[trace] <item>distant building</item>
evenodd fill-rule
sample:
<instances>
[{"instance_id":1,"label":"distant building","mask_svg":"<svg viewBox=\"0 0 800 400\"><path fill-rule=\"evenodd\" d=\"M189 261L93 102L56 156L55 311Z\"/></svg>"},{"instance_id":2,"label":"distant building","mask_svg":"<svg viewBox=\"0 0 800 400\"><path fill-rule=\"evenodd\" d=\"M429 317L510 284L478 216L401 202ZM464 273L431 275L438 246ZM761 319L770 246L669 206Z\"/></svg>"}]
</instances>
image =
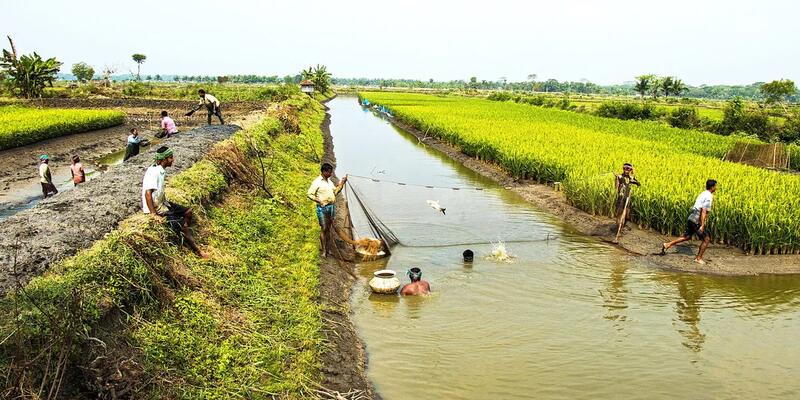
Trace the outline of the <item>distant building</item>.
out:
<instances>
[{"instance_id":1,"label":"distant building","mask_svg":"<svg viewBox=\"0 0 800 400\"><path fill-rule=\"evenodd\" d=\"M311 94L315 91L315 86L313 82L309 80L304 80L300 83L301 91L304 93Z\"/></svg>"}]
</instances>

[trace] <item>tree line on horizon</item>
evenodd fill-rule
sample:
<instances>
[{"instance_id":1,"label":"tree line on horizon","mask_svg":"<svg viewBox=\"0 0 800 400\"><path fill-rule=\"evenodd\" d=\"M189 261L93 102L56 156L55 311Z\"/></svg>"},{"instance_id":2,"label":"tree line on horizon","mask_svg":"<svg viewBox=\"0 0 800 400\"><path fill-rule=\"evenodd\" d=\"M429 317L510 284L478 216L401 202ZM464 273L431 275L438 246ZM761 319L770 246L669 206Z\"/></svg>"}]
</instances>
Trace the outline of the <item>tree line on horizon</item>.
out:
<instances>
[{"instance_id":1,"label":"tree line on horizon","mask_svg":"<svg viewBox=\"0 0 800 400\"><path fill-rule=\"evenodd\" d=\"M705 99L719 99L726 100L736 98L751 100L764 100L761 87L768 82L757 82L746 85L705 85L693 86L685 84L682 80L676 77L660 77L650 74L638 76L635 81L612 85L599 85L584 79L577 81L559 81L553 78L537 82L535 74L530 74L528 81L508 82L502 77L496 80L480 80L475 77L465 80L436 81L432 80L364 78L333 78L333 84L344 86L367 86L383 88L402 88L417 89L421 88L449 90L505 90L527 92L545 92L633 96L642 96L642 92L637 89L641 77L646 77L643 94L652 97L654 90L656 98L663 95ZM788 101L793 103L800 102L800 95L793 93L788 96ZM663 87L667 87L666 93Z\"/></svg>"}]
</instances>

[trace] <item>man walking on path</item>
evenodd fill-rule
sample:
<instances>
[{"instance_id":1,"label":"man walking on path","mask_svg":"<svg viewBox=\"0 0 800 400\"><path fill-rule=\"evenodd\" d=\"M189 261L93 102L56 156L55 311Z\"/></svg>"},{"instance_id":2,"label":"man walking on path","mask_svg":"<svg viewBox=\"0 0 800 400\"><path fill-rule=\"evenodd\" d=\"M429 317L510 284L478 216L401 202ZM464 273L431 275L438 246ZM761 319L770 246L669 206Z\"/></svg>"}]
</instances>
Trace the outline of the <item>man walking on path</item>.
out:
<instances>
[{"instance_id":1,"label":"man walking on path","mask_svg":"<svg viewBox=\"0 0 800 400\"><path fill-rule=\"evenodd\" d=\"M706 264L703 260L703 256L711 240L710 236L706 230L708 215L712 208L713 196L717 187L717 182L711 179L706 182L706 190L698 196L687 220L687 230L681 237L669 243L662 243L661 255L665 254L668 249L677 244L690 240L694 234L703 242L700 245L698 253L694 261L699 264Z\"/></svg>"},{"instance_id":2,"label":"man walking on path","mask_svg":"<svg viewBox=\"0 0 800 400\"><path fill-rule=\"evenodd\" d=\"M220 123L224 125L224 121L221 112L220 107L220 103L218 99L212 95L206 93L204 89L200 89L198 92L200 99L198 106L193 110L187 113L186 116L191 116L195 112L199 110L205 106L207 110L208 114L208 125L211 125L212 115L216 115L219 119Z\"/></svg>"},{"instance_id":3,"label":"man walking on path","mask_svg":"<svg viewBox=\"0 0 800 400\"><path fill-rule=\"evenodd\" d=\"M167 115L169 114L165 110L161 112L161 127L163 136L168 138L175 134L179 133L178 132L176 125L173 119Z\"/></svg>"},{"instance_id":4,"label":"man walking on path","mask_svg":"<svg viewBox=\"0 0 800 400\"><path fill-rule=\"evenodd\" d=\"M165 220L174 231L183 238L192 250L199 256L203 258L210 257L207 253L199 249L192 236L189 228L192 218L192 209L170 202L165 198L165 182L166 168L171 166L174 162L173 151L165 146L161 146L156 152L154 165L147 169L143 179L142 190L142 206L143 212L161 220Z\"/></svg>"},{"instance_id":5,"label":"man walking on path","mask_svg":"<svg viewBox=\"0 0 800 400\"><path fill-rule=\"evenodd\" d=\"M41 155L40 158L39 173L40 181L42 188L43 194L43 198L46 198L50 195L54 195L58 193L58 190L52 182L52 177L51 172L49 166L49 155Z\"/></svg>"},{"instance_id":6,"label":"man walking on path","mask_svg":"<svg viewBox=\"0 0 800 400\"><path fill-rule=\"evenodd\" d=\"M330 179L333 173L333 166L327 162L321 165L321 174L312 183L307 192L308 198L316 203L316 211L321 230L320 240L324 257L329 257L327 246L329 238L330 229L333 224L335 213L335 208L334 204L336 197L341 191L347 179L346 175L336 186Z\"/></svg>"}]
</instances>

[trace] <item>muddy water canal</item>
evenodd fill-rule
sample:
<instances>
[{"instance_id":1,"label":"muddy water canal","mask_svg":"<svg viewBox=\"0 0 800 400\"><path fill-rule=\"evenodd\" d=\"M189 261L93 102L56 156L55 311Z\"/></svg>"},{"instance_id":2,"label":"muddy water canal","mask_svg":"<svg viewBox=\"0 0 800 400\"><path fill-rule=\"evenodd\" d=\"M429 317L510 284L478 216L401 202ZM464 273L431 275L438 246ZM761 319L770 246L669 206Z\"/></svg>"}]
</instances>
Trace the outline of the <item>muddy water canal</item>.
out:
<instances>
[{"instance_id":1,"label":"muddy water canal","mask_svg":"<svg viewBox=\"0 0 800 400\"><path fill-rule=\"evenodd\" d=\"M338 172L373 177L381 182L360 178L350 180L379 218L395 232L401 241L390 258L359 265L359 281L351 299L357 326L369 352L369 376L386 399L669 398L797 398L800 394L800 347L795 343L800 330L800 277L782 276L746 277L719 277L661 271L618 249L574 233L557 219L536 209L511 192L474 173L398 129L373 112L362 109L354 97L340 97L329 102ZM366 283L376 269L390 268L403 275L411 266L419 266L435 292L428 297L406 298L371 294ZM498 240L506 241L514 262L496 262L487 257ZM398 185L387 181L446 187L479 187L485 190L457 190ZM468 247L477 253L473 265L463 264L460 253ZM436 200L447 209L445 216L429 207L425 200Z\"/></svg>"}]
</instances>

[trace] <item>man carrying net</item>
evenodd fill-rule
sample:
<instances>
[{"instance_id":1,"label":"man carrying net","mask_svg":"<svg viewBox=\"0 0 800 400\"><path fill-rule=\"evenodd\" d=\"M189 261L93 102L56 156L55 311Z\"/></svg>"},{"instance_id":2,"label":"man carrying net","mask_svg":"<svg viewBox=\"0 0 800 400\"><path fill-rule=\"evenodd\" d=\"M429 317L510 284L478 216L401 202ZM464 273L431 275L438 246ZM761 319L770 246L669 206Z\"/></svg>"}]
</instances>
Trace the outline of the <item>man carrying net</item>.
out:
<instances>
[{"instance_id":1,"label":"man carrying net","mask_svg":"<svg viewBox=\"0 0 800 400\"><path fill-rule=\"evenodd\" d=\"M336 185L332 182L331 177L333 173L333 166L327 162L321 165L321 174L312 183L307 192L307 197L316 203L316 210L318 219L321 229L320 239L323 253L326 258L329 255L327 246L329 239L331 227L333 224L335 213L335 208L334 204L336 197L342 190L347 179L347 175Z\"/></svg>"}]
</instances>

